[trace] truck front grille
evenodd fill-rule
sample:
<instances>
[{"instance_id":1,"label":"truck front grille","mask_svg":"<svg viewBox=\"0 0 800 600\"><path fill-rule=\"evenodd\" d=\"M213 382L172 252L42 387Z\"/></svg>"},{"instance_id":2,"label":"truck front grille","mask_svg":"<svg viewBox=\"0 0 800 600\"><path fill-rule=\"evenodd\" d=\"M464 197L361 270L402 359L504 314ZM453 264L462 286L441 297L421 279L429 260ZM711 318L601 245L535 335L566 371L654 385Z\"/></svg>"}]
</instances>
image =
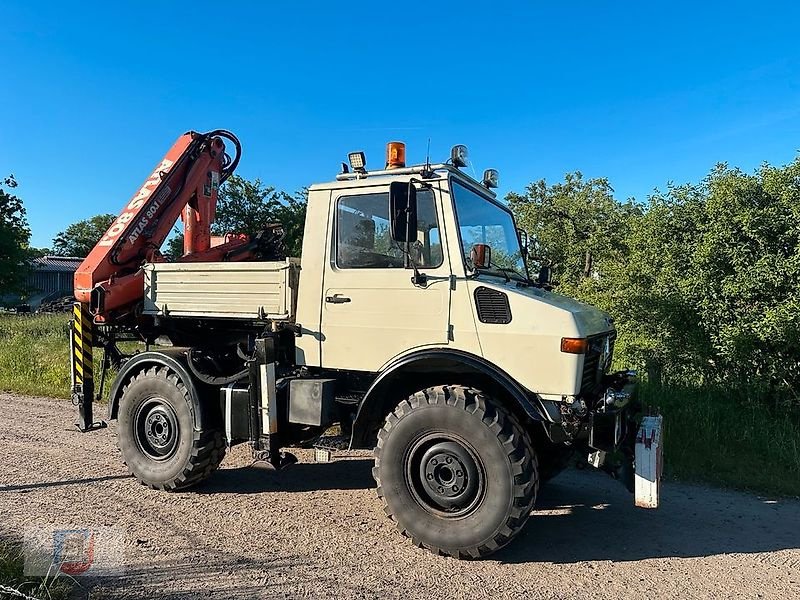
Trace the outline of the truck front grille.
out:
<instances>
[{"instance_id":1,"label":"truck front grille","mask_svg":"<svg viewBox=\"0 0 800 600\"><path fill-rule=\"evenodd\" d=\"M582 376L581 391L582 394L594 394L602 391L602 380L606 370L607 366L610 366L616 335L615 331L610 334L603 334L589 338L589 348L584 358L583 372ZM605 347L606 339L608 339L608 354L605 353Z\"/></svg>"}]
</instances>

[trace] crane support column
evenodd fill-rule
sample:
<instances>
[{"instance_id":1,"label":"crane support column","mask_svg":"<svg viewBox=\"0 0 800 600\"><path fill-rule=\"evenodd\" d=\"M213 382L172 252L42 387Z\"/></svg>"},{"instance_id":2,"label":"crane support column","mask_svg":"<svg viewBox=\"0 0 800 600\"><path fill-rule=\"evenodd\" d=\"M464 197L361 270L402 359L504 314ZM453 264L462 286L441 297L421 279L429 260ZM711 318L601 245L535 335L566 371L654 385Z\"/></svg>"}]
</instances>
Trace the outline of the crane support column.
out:
<instances>
[{"instance_id":1,"label":"crane support column","mask_svg":"<svg viewBox=\"0 0 800 600\"><path fill-rule=\"evenodd\" d=\"M93 324L88 303L76 302L73 306L73 316L70 333L72 397L74 403L78 408L78 420L77 425L80 431L84 432L104 426L93 421L94 380L93 363Z\"/></svg>"}]
</instances>

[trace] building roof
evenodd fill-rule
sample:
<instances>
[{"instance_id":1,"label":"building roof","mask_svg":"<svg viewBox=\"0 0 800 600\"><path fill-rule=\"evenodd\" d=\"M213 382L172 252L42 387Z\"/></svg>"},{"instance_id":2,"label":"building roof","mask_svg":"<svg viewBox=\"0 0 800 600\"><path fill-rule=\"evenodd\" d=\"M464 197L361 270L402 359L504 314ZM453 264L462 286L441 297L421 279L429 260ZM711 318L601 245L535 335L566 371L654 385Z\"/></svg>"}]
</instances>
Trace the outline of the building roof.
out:
<instances>
[{"instance_id":1,"label":"building roof","mask_svg":"<svg viewBox=\"0 0 800 600\"><path fill-rule=\"evenodd\" d=\"M31 260L31 265L35 271L56 272L75 272L83 260L83 258L77 257L53 256L49 255Z\"/></svg>"}]
</instances>

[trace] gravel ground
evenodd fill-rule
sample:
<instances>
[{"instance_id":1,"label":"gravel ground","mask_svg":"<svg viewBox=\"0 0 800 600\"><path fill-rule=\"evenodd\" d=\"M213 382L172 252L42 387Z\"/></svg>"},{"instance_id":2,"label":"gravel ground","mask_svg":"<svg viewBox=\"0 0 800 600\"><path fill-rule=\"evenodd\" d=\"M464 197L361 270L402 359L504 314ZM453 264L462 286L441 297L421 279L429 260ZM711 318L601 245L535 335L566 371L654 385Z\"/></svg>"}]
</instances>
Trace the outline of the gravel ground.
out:
<instances>
[{"instance_id":1,"label":"gravel ground","mask_svg":"<svg viewBox=\"0 0 800 600\"><path fill-rule=\"evenodd\" d=\"M236 447L224 461L223 468L197 490L173 494L150 491L128 476L115 445L113 427L84 435L72 428L72 408L67 401L0 394L0 526L15 535L31 524L93 526L116 525L125 529L126 572L117 579L85 580L79 595L103 598L404 598L633 598L656 597L691 598L800 598L800 502L767 498L691 485L668 483L660 510L637 510L623 487L601 473L568 471L541 490L536 511L522 535L512 545L485 561L469 562L435 556L411 546L384 517L374 493L368 454L346 454L331 464L314 464L308 452L299 452L300 463L280 473L251 467L247 447Z\"/></svg>"}]
</instances>

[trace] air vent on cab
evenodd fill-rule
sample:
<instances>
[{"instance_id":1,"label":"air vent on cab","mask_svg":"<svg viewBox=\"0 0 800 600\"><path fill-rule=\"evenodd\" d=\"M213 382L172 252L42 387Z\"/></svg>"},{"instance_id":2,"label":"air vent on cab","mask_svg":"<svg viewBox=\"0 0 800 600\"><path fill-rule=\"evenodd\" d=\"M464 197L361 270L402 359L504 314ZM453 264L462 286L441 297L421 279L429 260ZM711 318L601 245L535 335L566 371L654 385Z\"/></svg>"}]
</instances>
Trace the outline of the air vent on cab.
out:
<instances>
[{"instance_id":1,"label":"air vent on cab","mask_svg":"<svg viewBox=\"0 0 800 600\"><path fill-rule=\"evenodd\" d=\"M507 324L511 322L512 317L508 297L506 293L482 286L475 289L474 294L478 316L479 320L483 323L496 324Z\"/></svg>"}]
</instances>

